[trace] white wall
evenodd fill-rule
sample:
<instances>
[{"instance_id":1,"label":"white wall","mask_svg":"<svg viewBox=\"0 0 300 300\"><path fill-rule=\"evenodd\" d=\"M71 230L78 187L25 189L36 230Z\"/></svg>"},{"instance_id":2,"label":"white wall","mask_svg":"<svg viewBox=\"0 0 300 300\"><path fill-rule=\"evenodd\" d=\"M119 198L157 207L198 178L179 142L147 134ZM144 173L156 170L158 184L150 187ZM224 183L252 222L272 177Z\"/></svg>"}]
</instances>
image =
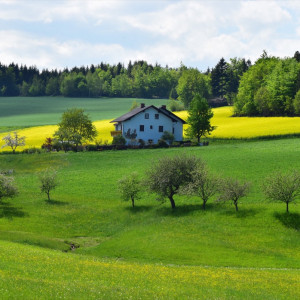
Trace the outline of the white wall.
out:
<instances>
[{"instance_id":1,"label":"white wall","mask_svg":"<svg viewBox=\"0 0 300 300\"><path fill-rule=\"evenodd\" d=\"M162 137L163 132L159 132L159 126L163 126L163 131L168 131L172 133L174 127L174 135L176 141L182 140L182 122L173 122L170 118L151 107L142 112L136 115L129 120L123 122L123 137L128 130L131 129L131 133L135 128L137 135L136 139L143 139L147 144L148 139L152 139L155 144ZM140 132L140 125L144 125L144 132ZM145 113L149 113L149 119L145 119ZM159 119L155 119L155 114L159 114ZM152 126L152 129L149 127Z\"/></svg>"}]
</instances>

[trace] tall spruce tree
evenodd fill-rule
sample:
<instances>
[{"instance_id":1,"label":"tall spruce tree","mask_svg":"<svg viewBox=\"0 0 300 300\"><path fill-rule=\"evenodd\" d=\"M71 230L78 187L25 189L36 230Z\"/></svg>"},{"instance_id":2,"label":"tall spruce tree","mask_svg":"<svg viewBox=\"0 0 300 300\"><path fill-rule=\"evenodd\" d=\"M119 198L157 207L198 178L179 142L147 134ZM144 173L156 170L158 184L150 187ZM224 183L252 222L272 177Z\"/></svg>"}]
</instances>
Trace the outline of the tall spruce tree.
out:
<instances>
[{"instance_id":1,"label":"tall spruce tree","mask_svg":"<svg viewBox=\"0 0 300 300\"><path fill-rule=\"evenodd\" d=\"M212 69L211 74L211 80L212 92L213 96L223 98L225 95L227 91L227 82L228 78L227 69L227 64L224 58L221 58L217 65Z\"/></svg>"}]
</instances>

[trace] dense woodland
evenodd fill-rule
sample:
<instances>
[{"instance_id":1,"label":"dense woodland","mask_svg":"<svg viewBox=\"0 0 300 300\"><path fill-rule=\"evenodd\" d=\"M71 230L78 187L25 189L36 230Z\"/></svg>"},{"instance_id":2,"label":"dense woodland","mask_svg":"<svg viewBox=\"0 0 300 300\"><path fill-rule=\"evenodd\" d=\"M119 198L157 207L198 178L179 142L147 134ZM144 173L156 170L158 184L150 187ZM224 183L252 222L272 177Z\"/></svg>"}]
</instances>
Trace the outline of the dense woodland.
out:
<instances>
[{"instance_id":1,"label":"dense woodland","mask_svg":"<svg viewBox=\"0 0 300 300\"><path fill-rule=\"evenodd\" d=\"M222 58L213 70L208 69L205 73L201 72L194 68L188 68L182 64L179 68L162 67L157 64L153 66L145 61L137 61L133 63L129 62L127 67L120 63L113 65L102 63L96 66L92 65L88 67L75 67L71 70L67 69L61 70L44 70L40 71L34 66L19 65L13 63L7 66L0 63L0 96L56 96L60 95L68 97L100 97L104 96L113 97L169 98L175 99L181 96L182 100L190 102L185 98L190 96L186 90L188 89L191 93L198 91L207 98L212 97L222 97L228 93L236 93L238 88L239 78L248 68L252 62L234 58L228 63ZM189 82L186 87L187 80Z\"/></svg>"},{"instance_id":2,"label":"dense woodland","mask_svg":"<svg viewBox=\"0 0 300 300\"><path fill-rule=\"evenodd\" d=\"M292 58L281 58L270 56L264 51L260 58L252 65L250 60L242 58L232 58L228 63L222 57L215 67L202 72L195 68L188 68L182 64L179 68L172 68L149 64L145 61L130 62L127 66L123 64L111 65L105 63L84 67L60 70L38 70L36 67L16 64L4 65L0 63L0 96L57 96L61 95L67 97L121 97L160 98L181 99L186 109L196 93L207 99L222 98L235 107L235 114L249 116L300 115L300 54L297 50Z\"/></svg>"}]
</instances>

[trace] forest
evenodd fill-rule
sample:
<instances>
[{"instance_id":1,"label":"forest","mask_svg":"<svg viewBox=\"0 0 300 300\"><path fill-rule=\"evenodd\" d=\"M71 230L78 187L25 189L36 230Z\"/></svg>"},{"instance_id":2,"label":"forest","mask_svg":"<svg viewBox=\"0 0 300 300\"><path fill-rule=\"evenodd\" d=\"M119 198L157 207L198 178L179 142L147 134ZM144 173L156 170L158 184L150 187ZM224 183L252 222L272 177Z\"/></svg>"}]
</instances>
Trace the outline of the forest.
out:
<instances>
[{"instance_id":1,"label":"forest","mask_svg":"<svg viewBox=\"0 0 300 300\"><path fill-rule=\"evenodd\" d=\"M0 96L27 96L31 97L40 96L90 97L125 97L150 98L167 98L180 100L186 109L196 93L209 100L217 98L224 99L227 104L234 105L235 116L279 116L284 115L291 116L300 114L300 54L297 50L293 57L282 58L269 56L265 50L260 57L254 64L244 58L231 58L228 62L223 58L212 68L202 72L195 68L189 68L182 64L179 68L162 67L158 64L153 65L143 61L129 62L127 66L121 63L113 65L102 62L98 65L75 67L71 69L55 70L44 69L41 71L35 66L20 65L13 63L6 65L0 63Z\"/></svg>"}]
</instances>

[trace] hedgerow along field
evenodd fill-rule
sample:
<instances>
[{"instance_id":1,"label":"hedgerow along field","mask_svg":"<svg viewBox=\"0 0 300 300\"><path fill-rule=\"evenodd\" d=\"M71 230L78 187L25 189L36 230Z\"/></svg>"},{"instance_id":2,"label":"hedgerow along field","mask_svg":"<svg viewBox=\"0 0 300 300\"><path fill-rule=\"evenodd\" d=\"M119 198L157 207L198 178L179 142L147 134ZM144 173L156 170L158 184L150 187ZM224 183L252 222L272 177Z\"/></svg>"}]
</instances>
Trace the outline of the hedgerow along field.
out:
<instances>
[{"instance_id":1,"label":"hedgerow along field","mask_svg":"<svg viewBox=\"0 0 300 300\"><path fill-rule=\"evenodd\" d=\"M110 132L115 129L110 121L115 118L129 111L133 101L140 103L153 104L157 106L167 104L168 100L160 99L105 98L98 98L92 99L53 97L43 97L35 98L25 97L5 98L0 98L0 104L1 108L0 115L0 141L9 131L18 130L21 136L26 136L26 146L17 149L20 150L30 147L40 147L44 142L46 137L51 137L57 128L56 124L60 121L62 113L69 108L75 107L82 108L89 114L95 125L98 131L97 141L102 142L111 142L112 138ZM261 137L279 136L300 135L300 117L232 117L233 113L232 107L222 107L214 109L214 116L211 123L217 128L210 134L210 138L223 139L251 139ZM187 111L175 113L186 121L187 115ZM7 148L0 151L9 150ZM186 130L187 125L183 126Z\"/></svg>"},{"instance_id":2,"label":"hedgerow along field","mask_svg":"<svg viewBox=\"0 0 300 300\"><path fill-rule=\"evenodd\" d=\"M49 153L26 155L0 155L0 165L2 169L14 169L16 180L20 193L17 198L5 201L0 207L0 257L1 295L5 298L31 298L37 295L41 298L83 298L183 298L296 299L300 297L300 235L300 205L291 205L289 216L285 212L285 205L280 203L271 203L265 200L260 187L265 177L275 170L300 169L300 139L283 139L285 140L233 142L202 147L75 153ZM117 189L117 179L136 170L143 178L154 160L167 155L184 153L201 157L214 173L224 176L231 176L252 182L251 194L240 202L240 212L235 212L233 205L208 202L207 211L202 211L200 202L196 197L176 196L177 209L172 211L168 202L164 203L157 202L155 195L144 194L132 210L130 203L121 201ZM58 169L60 185L52 194L53 202L47 204L45 195L39 193L38 172L52 165ZM71 243L78 247L75 251L69 251Z\"/></svg>"}]
</instances>

